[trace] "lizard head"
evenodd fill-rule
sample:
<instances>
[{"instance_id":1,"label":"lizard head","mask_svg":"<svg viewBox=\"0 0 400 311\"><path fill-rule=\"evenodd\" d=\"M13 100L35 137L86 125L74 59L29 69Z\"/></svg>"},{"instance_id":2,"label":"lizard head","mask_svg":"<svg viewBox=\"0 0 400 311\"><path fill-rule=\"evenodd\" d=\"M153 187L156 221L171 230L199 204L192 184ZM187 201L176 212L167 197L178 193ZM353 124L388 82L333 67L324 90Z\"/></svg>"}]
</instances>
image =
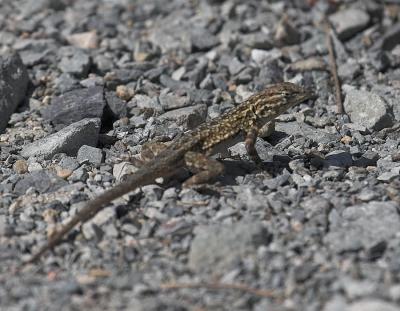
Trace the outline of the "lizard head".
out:
<instances>
[{"instance_id":1,"label":"lizard head","mask_svg":"<svg viewBox=\"0 0 400 311\"><path fill-rule=\"evenodd\" d=\"M252 110L258 119L263 120L267 122L273 119L283 113L288 109L302 102L316 97L313 92L290 82L278 83L267 88L263 91L253 96L248 99L252 106Z\"/></svg>"}]
</instances>

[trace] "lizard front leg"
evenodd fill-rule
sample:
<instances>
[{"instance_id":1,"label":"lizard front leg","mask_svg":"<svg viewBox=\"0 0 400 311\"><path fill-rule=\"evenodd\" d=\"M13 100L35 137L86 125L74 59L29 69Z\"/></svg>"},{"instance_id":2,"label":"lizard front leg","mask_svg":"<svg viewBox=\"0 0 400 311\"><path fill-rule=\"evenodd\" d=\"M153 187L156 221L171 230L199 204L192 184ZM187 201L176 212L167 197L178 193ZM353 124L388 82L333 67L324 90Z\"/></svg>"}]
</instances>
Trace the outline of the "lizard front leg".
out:
<instances>
[{"instance_id":1,"label":"lizard front leg","mask_svg":"<svg viewBox=\"0 0 400 311\"><path fill-rule=\"evenodd\" d=\"M216 177L224 172L224 168L223 164L216 160L209 158L205 154L190 151L185 154L184 160L187 167L194 175L182 184L183 188L188 187L193 185L205 183L211 179Z\"/></svg>"},{"instance_id":2,"label":"lizard front leg","mask_svg":"<svg viewBox=\"0 0 400 311\"><path fill-rule=\"evenodd\" d=\"M255 147L256 140L258 135L258 128L253 127L246 133L245 144L246 150L251 160L255 162L257 164L261 164L262 162L261 158L259 156L257 151Z\"/></svg>"}]
</instances>

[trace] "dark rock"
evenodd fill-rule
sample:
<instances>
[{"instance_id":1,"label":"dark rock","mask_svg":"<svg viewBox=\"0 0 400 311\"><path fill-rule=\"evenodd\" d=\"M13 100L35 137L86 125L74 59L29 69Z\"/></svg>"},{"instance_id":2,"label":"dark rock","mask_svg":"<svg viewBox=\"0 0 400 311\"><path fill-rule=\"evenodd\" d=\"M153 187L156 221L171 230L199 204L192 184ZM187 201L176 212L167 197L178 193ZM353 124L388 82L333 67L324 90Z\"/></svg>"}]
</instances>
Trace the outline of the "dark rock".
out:
<instances>
[{"instance_id":1,"label":"dark rock","mask_svg":"<svg viewBox=\"0 0 400 311\"><path fill-rule=\"evenodd\" d=\"M91 63L91 59L88 53L84 50L77 48L69 46L70 47L63 47L60 51L61 59L58 65L61 71L65 73L69 73L75 75L79 77L83 77L87 75L89 71Z\"/></svg>"},{"instance_id":2,"label":"dark rock","mask_svg":"<svg viewBox=\"0 0 400 311\"><path fill-rule=\"evenodd\" d=\"M19 103L24 99L29 80L27 71L18 54L8 54L0 58L0 133L7 127L7 124L11 115L16 109Z\"/></svg>"},{"instance_id":3,"label":"dark rock","mask_svg":"<svg viewBox=\"0 0 400 311\"><path fill-rule=\"evenodd\" d=\"M102 117L105 104L105 100L103 94L103 87L99 86L84 89L74 90L54 98L50 106L43 110L42 114L45 119L51 122L55 125L61 126L65 126L78 121L88 118L100 118Z\"/></svg>"}]
</instances>

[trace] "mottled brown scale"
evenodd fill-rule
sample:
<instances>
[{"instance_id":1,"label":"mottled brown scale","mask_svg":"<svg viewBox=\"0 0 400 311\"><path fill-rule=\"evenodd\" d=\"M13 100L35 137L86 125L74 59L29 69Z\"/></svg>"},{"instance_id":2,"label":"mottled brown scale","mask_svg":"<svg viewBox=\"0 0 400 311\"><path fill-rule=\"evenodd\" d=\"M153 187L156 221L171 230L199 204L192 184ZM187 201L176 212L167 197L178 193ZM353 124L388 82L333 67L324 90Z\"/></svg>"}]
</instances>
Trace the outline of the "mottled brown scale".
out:
<instances>
[{"instance_id":1,"label":"mottled brown scale","mask_svg":"<svg viewBox=\"0 0 400 311\"><path fill-rule=\"evenodd\" d=\"M157 155L126 180L88 202L73 218L59 229L51 238L27 263L36 261L43 254L60 243L63 237L79 223L83 224L95 215L110 202L127 193L139 187L153 183L156 178L172 176L184 165L194 172L193 176L182 185L187 186L205 182L223 172L223 166L220 162L208 158L207 156L218 151L218 147L225 149L235 143L237 138L244 138L247 151L252 160L259 163L260 159L254 146L259 131L261 127L281 114L291 107L315 96L309 91L292 83L284 82L267 88L263 91L252 96L228 112L215 119L205 123L194 130L187 133L176 139L168 146L158 154L149 149L148 153Z\"/></svg>"}]
</instances>

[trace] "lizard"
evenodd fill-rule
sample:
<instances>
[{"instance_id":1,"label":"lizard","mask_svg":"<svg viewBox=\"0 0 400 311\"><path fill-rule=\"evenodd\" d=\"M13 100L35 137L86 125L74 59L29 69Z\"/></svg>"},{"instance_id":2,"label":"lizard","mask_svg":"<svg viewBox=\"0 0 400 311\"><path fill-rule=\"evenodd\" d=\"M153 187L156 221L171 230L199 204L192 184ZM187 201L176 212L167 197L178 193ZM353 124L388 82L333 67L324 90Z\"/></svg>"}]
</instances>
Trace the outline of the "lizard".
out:
<instances>
[{"instance_id":1,"label":"lizard","mask_svg":"<svg viewBox=\"0 0 400 311\"><path fill-rule=\"evenodd\" d=\"M226 149L244 139L246 150L250 159L257 163L262 163L255 147L255 142L261 128L267 123L272 121L290 108L304 101L315 98L313 92L290 82L283 82L267 87L262 91L253 95L227 112L176 138L162 151L122 182L91 200L68 221L50 236L48 242L44 245L26 261L22 264L34 263L45 253L61 243L63 237L79 223L83 224L89 220L101 210L114 200L138 188L153 183L158 177L167 178L173 176L179 168L185 166L194 174L182 184L182 188L198 184L202 184L223 173L224 167L222 163L215 159L210 158L210 156Z\"/></svg>"}]
</instances>

